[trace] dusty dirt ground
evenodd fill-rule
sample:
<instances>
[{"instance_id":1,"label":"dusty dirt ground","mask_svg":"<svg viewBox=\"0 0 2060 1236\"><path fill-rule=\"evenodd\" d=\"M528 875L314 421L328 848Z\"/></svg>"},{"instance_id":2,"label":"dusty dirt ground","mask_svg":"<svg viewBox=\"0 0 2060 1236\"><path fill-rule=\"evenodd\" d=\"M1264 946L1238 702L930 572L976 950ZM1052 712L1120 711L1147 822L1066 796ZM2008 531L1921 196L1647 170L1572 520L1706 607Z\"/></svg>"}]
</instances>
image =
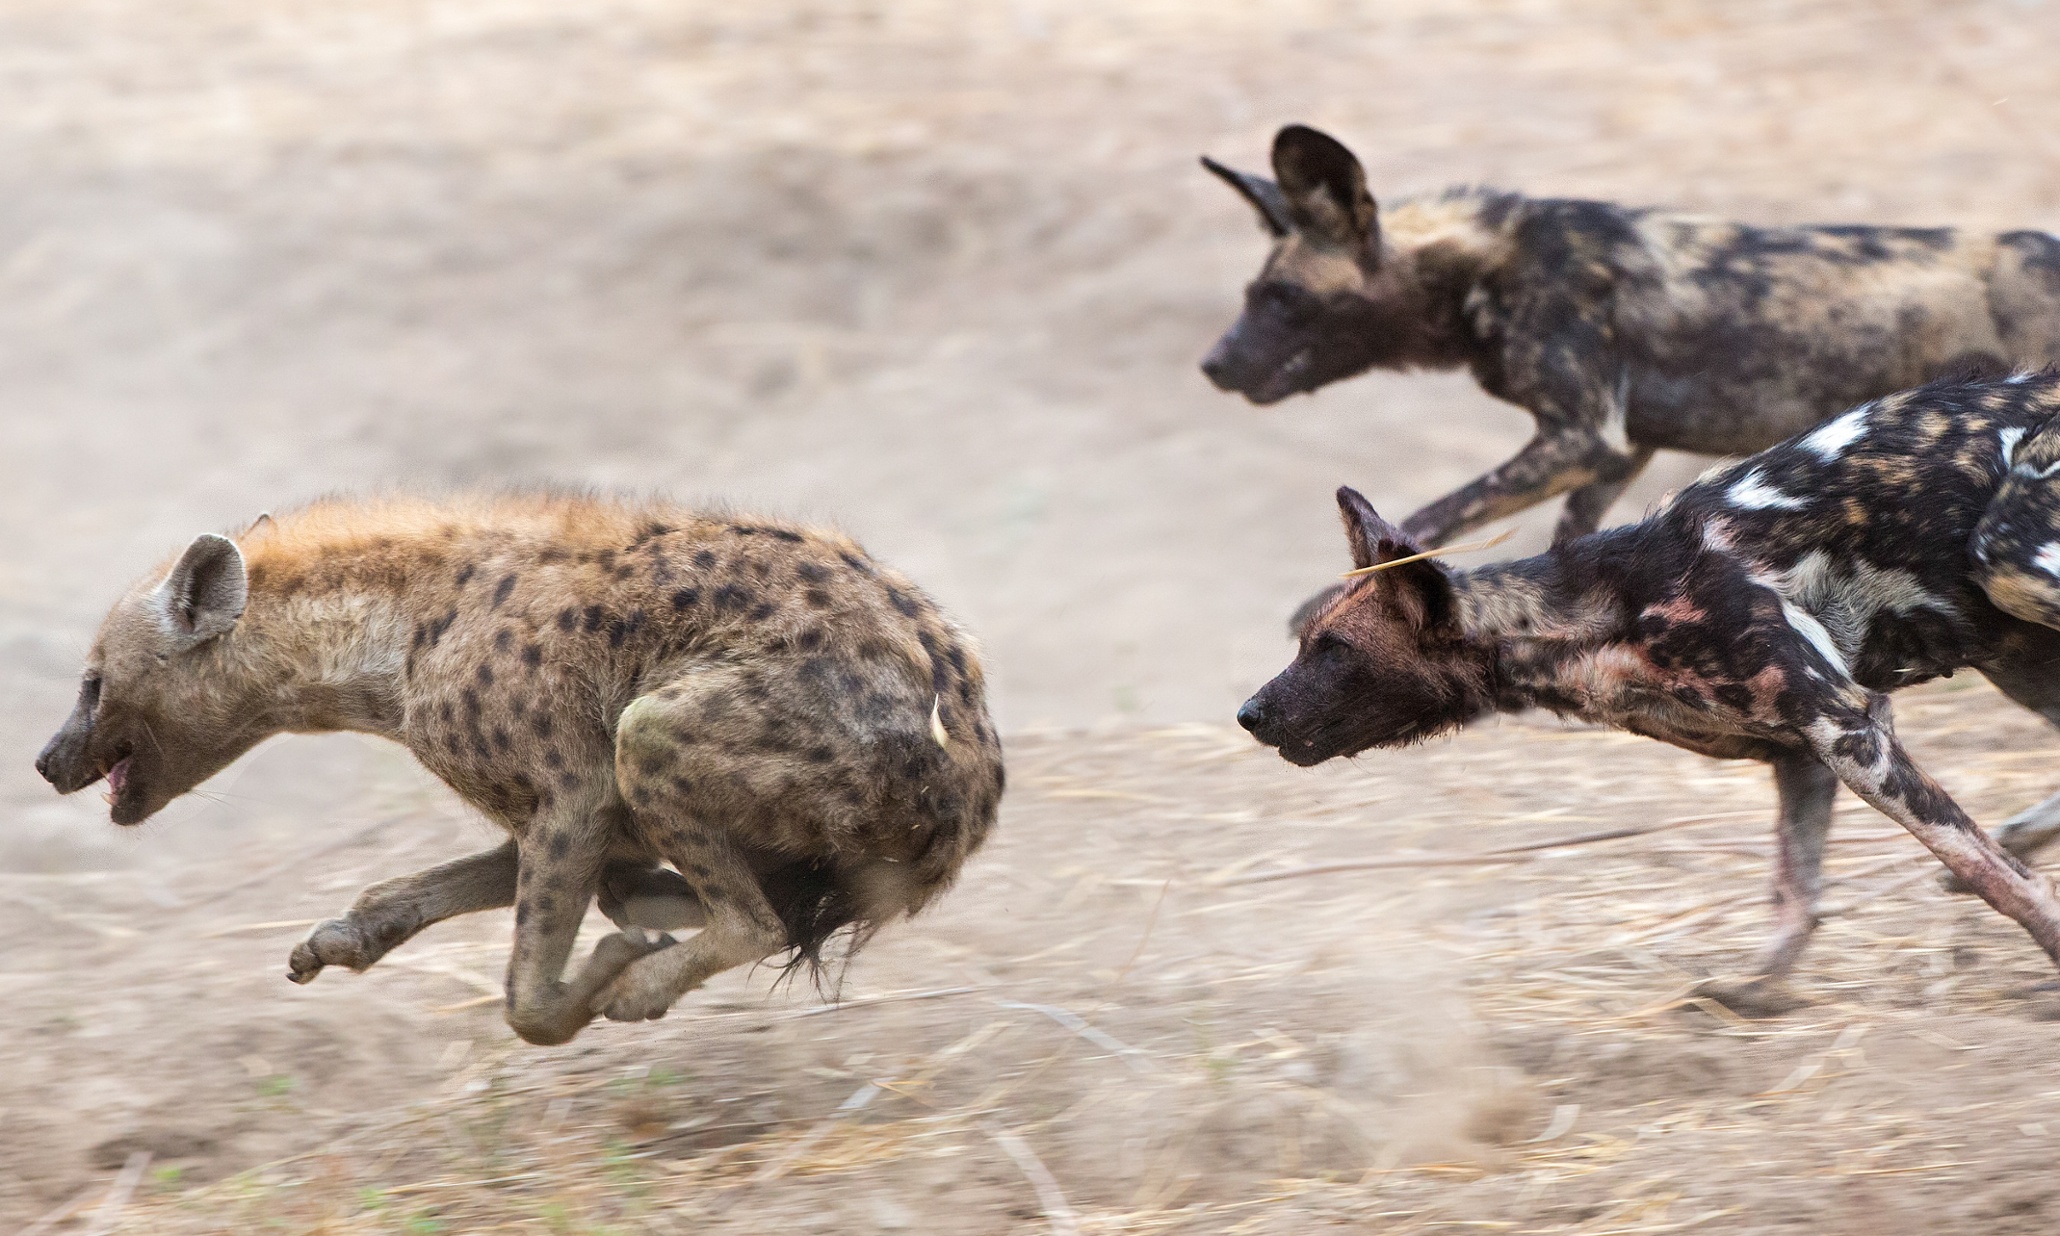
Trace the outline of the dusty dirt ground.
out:
<instances>
[{"instance_id":1,"label":"dusty dirt ground","mask_svg":"<svg viewBox=\"0 0 2060 1236\"><path fill-rule=\"evenodd\" d=\"M1455 376L1373 376L1262 414L1210 391L1193 369L1262 253L1246 209L1193 165L1199 151L1254 166L1277 123L1306 119L1353 142L1387 197L1459 181L1680 206L1743 218L2053 227L2060 218L2060 5L2023 0L1960 4L1344 3L766 3L3 0L0 19L0 690L0 1226L48 1232L794 1230L2050 1231L2060 1218L2060 1078L2050 972L2015 928L1930 886L1915 846L1857 807L1841 817L1835 916L1806 961L1799 1011L1746 1024L1679 1000L1694 978L1741 965L1761 933L1768 790L1758 775L1623 738L1515 721L1442 745L1304 774L1263 757L1218 723L1287 656L1280 616L1342 561L1327 493L1345 479L1401 512L1507 456L1529 425ZM183 539L329 490L516 481L650 488L837 521L922 581L984 637L1014 774L1000 834L935 915L889 932L850 969L837 1007L762 974L728 978L653 1027L599 1027L563 1050L516 1046L490 1006L509 928L504 914L438 928L367 975L291 989L279 974L297 932L369 881L484 845L485 833L396 751L346 738L278 742L135 834L36 782L28 759L66 708L91 624L121 585ZM1985 820L2046 792L2053 738L1980 687L1954 681L1906 702L1903 732ZM1653 834L1485 858L1495 848L1691 820ZM1618 510L1628 518L1701 464L1666 460ZM1250 882L1292 867L1380 857L1389 866ZM1542 544L1543 510L1509 550Z\"/></svg>"}]
</instances>

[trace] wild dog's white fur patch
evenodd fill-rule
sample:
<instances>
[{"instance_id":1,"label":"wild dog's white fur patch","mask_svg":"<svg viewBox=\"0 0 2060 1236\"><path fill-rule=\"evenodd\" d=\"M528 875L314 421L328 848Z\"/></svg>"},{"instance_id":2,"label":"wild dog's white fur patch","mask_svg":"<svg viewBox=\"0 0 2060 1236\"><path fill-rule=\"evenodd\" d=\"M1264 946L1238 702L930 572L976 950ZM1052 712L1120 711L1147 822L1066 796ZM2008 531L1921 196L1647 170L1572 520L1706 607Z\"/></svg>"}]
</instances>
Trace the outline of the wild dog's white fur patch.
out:
<instances>
[{"instance_id":1,"label":"wild dog's white fur patch","mask_svg":"<svg viewBox=\"0 0 2060 1236\"><path fill-rule=\"evenodd\" d=\"M1806 505L1805 500L1783 492L1766 484L1758 470L1753 468L1729 488L1726 496L1729 503L1742 509L1798 509Z\"/></svg>"},{"instance_id":2,"label":"wild dog's white fur patch","mask_svg":"<svg viewBox=\"0 0 2060 1236\"><path fill-rule=\"evenodd\" d=\"M1872 404L1863 404L1822 425L1801 440L1800 446L1815 453L1828 462L1834 460L1849 446L1866 432L1868 415L1872 409Z\"/></svg>"},{"instance_id":3,"label":"wild dog's white fur patch","mask_svg":"<svg viewBox=\"0 0 2060 1236\"><path fill-rule=\"evenodd\" d=\"M2018 443L2026 433L2026 429L2019 427L2010 427L1999 431L1999 439L2002 463L2006 470L2013 466L2014 452Z\"/></svg>"},{"instance_id":4,"label":"wild dog's white fur patch","mask_svg":"<svg viewBox=\"0 0 2060 1236\"><path fill-rule=\"evenodd\" d=\"M2051 541L2042 546L2033 559L2033 565L2040 570L2052 575L2060 576L2060 541Z\"/></svg>"},{"instance_id":5,"label":"wild dog's white fur patch","mask_svg":"<svg viewBox=\"0 0 2060 1236\"><path fill-rule=\"evenodd\" d=\"M1812 550L1785 570L1757 577L1813 622L1839 651L1839 663L1848 665L1864 643L1875 615L1885 610L1899 615L1926 608L1951 616L1958 612L1948 601L1923 587L1912 573L1855 560L1836 563L1823 550ZM1803 631L1790 615L1790 624Z\"/></svg>"}]
</instances>

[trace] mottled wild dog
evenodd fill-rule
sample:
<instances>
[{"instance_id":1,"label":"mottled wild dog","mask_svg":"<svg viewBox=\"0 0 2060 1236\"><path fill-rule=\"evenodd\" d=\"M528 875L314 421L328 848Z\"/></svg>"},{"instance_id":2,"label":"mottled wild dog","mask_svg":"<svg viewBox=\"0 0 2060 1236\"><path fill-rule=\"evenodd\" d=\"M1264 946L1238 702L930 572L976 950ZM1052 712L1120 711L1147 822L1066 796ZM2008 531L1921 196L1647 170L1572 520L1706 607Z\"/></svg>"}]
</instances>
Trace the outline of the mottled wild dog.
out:
<instances>
[{"instance_id":1,"label":"mottled wild dog","mask_svg":"<svg viewBox=\"0 0 2060 1236\"><path fill-rule=\"evenodd\" d=\"M136 825L273 733L350 730L389 736L512 836L503 847L369 887L343 918L322 924L291 954L290 978L306 983L329 964L362 970L425 926L456 914L514 904L516 928L507 979L508 1021L529 1042L563 1043L599 1013L621 1021L653 1018L715 973L794 949L797 962L817 962L826 939L848 927L854 946L895 915L917 911L948 885L991 827L1004 783L999 743L985 705L982 671L966 638L910 583L838 534L646 503L549 494L454 501L327 501L226 537L205 534L117 602L92 645L76 708L36 761L40 773L66 794L105 778L113 822ZM580 921L594 895L625 928L701 926L689 940L647 940L640 929L606 937L569 982L562 979Z\"/></svg>"},{"instance_id":2,"label":"mottled wild dog","mask_svg":"<svg viewBox=\"0 0 2060 1236\"><path fill-rule=\"evenodd\" d=\"M1273 180L1203 161L1255 207L1275 246L1246 293L1243 313L1201 363L1214 384L1265 405L1374 368L1468 368L1487 393L1528 410L1537 434L1512 460L1403 520L1402 531L1429 545L1568 492L1555 542L1589 533L1658 447L1713 455L1757 452L1858 403L1942 377L1990 376L2060 362L2060 239L2044 232L1973 233L1944 228L1839 226L1752 227L1606 203L1463 189L1376 206L1358 159L1334 138L1304 126L1281 129L1272 145Z\"/></svg>"},{"instance_id":3,"label":"mottled wild dog","mask_svg":"<svg viewBox=\"0 0 2060 1236\"><path fill-rule=\"evenodd\" d=\"M1707 476L1642 523L1592 534L1526 560L1454 572L1347 488L1338 495L1356 568L1345 592L1309 619L1294 663L1245 702L1237 718L1253 735L1299 765L1420 740L1494 712L1537 707L1643 734L1707 755L1768 762L1778 790L1777 933L1757 959L1754 982L1713 989L1742 1008L1772 1000L1816 924L1821 856L1839 782L1908 829L1966 886L2021 925L2060 962L2060 906L2051 883L2021 860L2060 837L2060 793L2012 819L1992 840L1901 749L1890 722L1889 692L1972 666L2013 700L2060 725L2060 421L2060 375L1984 383L1941 383L1858 407L1802 436Z\"/></svg>"}]
</instances>

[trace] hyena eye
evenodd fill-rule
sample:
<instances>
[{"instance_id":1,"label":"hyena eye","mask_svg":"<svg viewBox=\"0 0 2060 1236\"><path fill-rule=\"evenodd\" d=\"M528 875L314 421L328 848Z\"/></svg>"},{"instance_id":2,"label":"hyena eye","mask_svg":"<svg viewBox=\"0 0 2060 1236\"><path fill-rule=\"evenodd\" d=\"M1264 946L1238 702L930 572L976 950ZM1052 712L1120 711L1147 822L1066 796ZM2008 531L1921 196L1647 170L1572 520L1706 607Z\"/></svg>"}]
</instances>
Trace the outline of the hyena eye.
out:
<instances>
[{"instance_id":1,"label":"hyena eye","mask_svg":"<svg viewBox=\"0 0 2060 1236\"><path fill-rule=\"evenodd\" d=\"M98 674L88 674L82 681L80 695L81 705L90 712L97 709L102 693L103 677Z\"/></svg>"}]
</instances>

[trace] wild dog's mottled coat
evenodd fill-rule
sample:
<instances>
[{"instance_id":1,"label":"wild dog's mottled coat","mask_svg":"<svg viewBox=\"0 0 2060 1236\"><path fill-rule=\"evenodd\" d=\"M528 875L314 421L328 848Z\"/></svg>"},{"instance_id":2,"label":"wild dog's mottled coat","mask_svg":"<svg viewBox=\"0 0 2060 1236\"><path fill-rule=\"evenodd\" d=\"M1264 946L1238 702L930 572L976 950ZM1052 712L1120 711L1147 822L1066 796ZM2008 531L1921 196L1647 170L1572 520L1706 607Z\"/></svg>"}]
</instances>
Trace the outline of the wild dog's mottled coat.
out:
<instances>
[{"instance_id":1,"label":"wild dog's mottled coat","mask_svg":"<svg viewBox=\"0 0 2060 1236\"><path fill-rule=\"evenodd\" d=\"M920 591L843 536L769 521L728 518L662 504L563 496L510 496L449 503L331 501L260 523L234 540L203 536L174 567L151 574L114 608L92 649L78 707L38 764L67 793L108 775L113 819L136 824L273 732L348 729L388 735L513 835L509 846L369 889L347 918L322 925L293 955L292 977L305 982L330 963L360 969L438 917L513 902L518 925L509 978L510 1022L533 1042L563 1041L598 1011L622 1019L654 1017L714 972L795 947L811 960L829 933L917 910L948 884L991 826L1003 784L998 740L985 707L982 671L967 640ZM706 927L695 937L635 960L642 946L614 936L569 986L559 983L576 929L606 871L603 905L624 924Z\"/></svg>"},{"instance_id":2,"label":"wild dog's mottled coat","mask_svg":"<svg viewBox=\"0 0 2060 1236\"><path fill-rule=\"evenodd\" d=\"M1839 780L1910 829L1963 883L2020 923L2060 962L2060 908L2049 882L2019 860L2060 836L2060 794L2008 822L1996 846L1900 748L1889 721L1888 692L1965 668L1977 668L2010 697L2060 725L2060 375L1941 384L1879 400L1705 478L1644 523L1591 535L1518 562L1454 573L1432 558L1359 579L1307 624L1297 661L1248 701L1239 720L1293 762L1305 764L1448 730L1491 712L1536 707L1637 732L1716 757L1760 759L1773 765L1781 797L1780 932L1759 961L1760 974L1785 973L1814 925L1821 850ZM1417 544L1346 489L1339 494L1360 567L1418 553Z\"/></svg>"},{"instance_id":3,"label":"wild dog's mottled coat","mask_svg":"<svg viewBox=\"0 0 2060 1236\"><path fill-rule=\"evenodd\" d=\"M1426 545L1573 490L1554 539L1589 533L1657 447L1720 455L1759 451L1854 404L1942 377L2001 376L2014 368L2060 363L2060 238L2044 232L1973 233L1946 228L1752 227L1605 203L1462 189L1376 209L1357 158L1327 135L1294 125L1275 138L1275 182L1209 165L1255 204L1276 242L1240 317L1203 363L1216 384L1265 404L1377 367L1468 367L1486 391L1531 412L1538 435L1510 462L1407 518L1401 528Z\"/></svg>"}]
</instances>

